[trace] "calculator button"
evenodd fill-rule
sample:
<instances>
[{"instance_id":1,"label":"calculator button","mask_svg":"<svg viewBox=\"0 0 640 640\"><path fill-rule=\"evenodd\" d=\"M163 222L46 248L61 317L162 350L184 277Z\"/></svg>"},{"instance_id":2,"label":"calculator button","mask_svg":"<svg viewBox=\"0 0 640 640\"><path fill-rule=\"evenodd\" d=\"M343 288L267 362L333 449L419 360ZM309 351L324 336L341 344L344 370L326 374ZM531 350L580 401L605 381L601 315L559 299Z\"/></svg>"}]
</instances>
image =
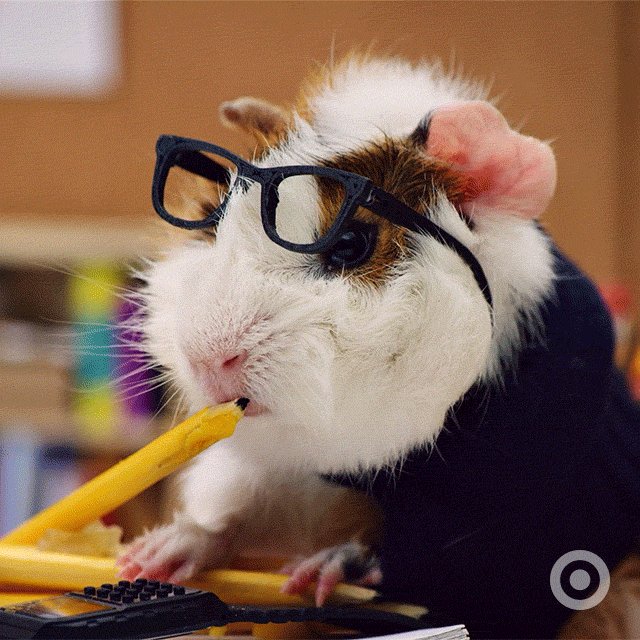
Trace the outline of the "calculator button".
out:
<instances>
[{"instance_id":1,"label":"calculator button","mask_svg":"<svg viewBox=\"0 0 640 640\"><path fill-rule=\"evenodd\" d=\"M121 580L118 582L118 586L128 588L131 586L131 582L127 580Z\"/></svg>"},{"instance_id":2,"label":"calculator button","mask_svg":"<svg viewBox=\"0 0 640 640\"><path fill-rule=\"evenodd\" d=\"M84 595L91 596L95 595L96 593L96 588L92 586L86 586L88 587L84 587L83 591Z\"/></svg>"},{"instance_id":3,"label":"calculator button","mask_svg":"<svg viewBox=\"0 0 640 640\"><path fill-rule=\"evenodd\" d=\"M173 589L173 584L164 582L166 583L160 583L160 588L165 589L166 589L170 594Z\"/></svg>"},{"instance_id":4,"label":"calculator button","mask_svg":"<svg viewBox=\"0 0 640 640\"><path fill-rule=\"evenodd\" d=\"M107 583L105 583L101 585L102 590L103 589L112 590L113 588L113 584Z\"/></svg>"},{"instance_id":5,"label":"calculator button","mask_svg":"<svg viewBox=\"0 0 640 640\"><path fill-rule=\"evenodd\" d=\"M139 585L143 586L147 584L148 581L147 580L142 578L139 578L135 580L133 584L135 585Z\"/></svg>"},{"instance_id":6,"label":"calculator button","mask_svg":"<svg viewBox=\"0 0 640 640\"><path fill-rule=\"evenodd\" d=\"M118 602L122 600L122 595L118 592L112 591L108 596L110 601Z\"/></svg>"},{"instance_id":7,"label":"calculator button","mask_svg":"<svg viewBox=\"0 0 640 640\"><path fill-rule=\"evenodd\" d=\"M134 602L134 596L126 594L122 595L121 599L124 604L129 604Z\"/></svg>"},{"instance_id":8,"label":"calculator button","mask_svg":"<svg viewBox=\"0 0 640 640\"><path fill-rule=\"evenodd\" d=\"M153 594L144 591L140 593L139 597L140 601L147 601L151 599L152 595Z\"/></svg>"},{"instance_id":9,"label":"calculator button","mask_svg":"<svg viewBox=\"0 0 640 640\"><path fill-rule=\"evenodd\" d=\"M123 595L131 596L131 597L135 598L138 596L139 592L139 590L135 589L126 589Z\"/></svg>"},{"instance_id":10,"label":"calculator button","mask_svg":"<svg viewBox=\"0 0 640 640\"><path fill-rule=\"evenodd\" d=\"M110 590L105 588L98 588L96 592L96 596L99 598L106 598L109 596Z\"/></svg>"},{"instance_id":11,"label":"calculator button","mask_svg":"<svg viewBox=\"0 0 640 640\"><path fill-rule=\"evenodd\" d=\"M159 598L165 598L169 596L170 591L167 589L159 588L156 592L156 596Z\"/></svg>"},{"instance_id":12,"label":"calculator button","mask_svg":"<svg viewBox=\"0 0 640 640\"><path fill-rule=\"evenodd\" d=\"M154 594L157 588L149 584L143 587L143 592Z\"/></svg>"},{"instance_id":13,"label":"calculator button","mask_svg":"<svg viewBox=\"0 0 640 640\"><path fill-rule=\"evenodd\" d=\"M153 580L149 580L148 583L149 586L153 586L154 588L158 588L160 585L160 581Z\"/></svg>"},{"instance_id":14,"label":"calculator button","mask_svg":"<svg viewBox=\"0 0 640 640\"><path fill-rule=\"evenodd\" d=\"M173 591L175 595L184 595L185 593L185 587L177 585L175 587L174 585Z\"/></svg>"}]
</instances>

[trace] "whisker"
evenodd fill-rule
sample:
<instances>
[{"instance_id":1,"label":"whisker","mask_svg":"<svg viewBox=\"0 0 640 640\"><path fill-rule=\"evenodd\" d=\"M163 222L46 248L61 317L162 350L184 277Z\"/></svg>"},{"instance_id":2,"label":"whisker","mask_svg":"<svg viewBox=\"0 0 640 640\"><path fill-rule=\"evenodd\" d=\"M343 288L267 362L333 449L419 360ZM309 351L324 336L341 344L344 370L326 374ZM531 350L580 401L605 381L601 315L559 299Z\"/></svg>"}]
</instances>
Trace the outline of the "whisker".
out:
<instances>
[{"instance_id":1,"label":"whisker","mask_svg":"<svg viewBox=\"0 0 640 640\"><path fill-rule=\"evenodd\" d=\"M131 371L121 374L114 378L110 379L109 384L115 386L120 385L132 376L136 376L151 370L155 367L145 364ZM145 382L158 379L161 377L166 377L167 373L159 373Z\"/></svg>"},{"instance_id":2,"label":"whisker","mask_svg":"<svg viewBox=\"0 0 640 640\"><path fill-rule=\"evenodd\" d=\"M131 400L145 394L165 386L166 382L163 380L152 386L146 388L134 394L130 395L126 395L126 391L120 394L116 394L116 399L126 401ZM140 386L138 385L131 386L137 389Z\"/></svg>"},{"instance_id":3,"label":"whisker","mask_svg":"<svg viewBox=\"0 0 640 640\"><path fill-rule=\"evenodd\" d=\"M129 294L135 294L137 290L130 287L111 284L107 284L96 279L69 268L58 265L42 264L35 263L35 266L39 266L44 269L65 275L70 277L79 279L94 285L106 292L110 293L129 301ZM133 267L129 265L123 265L122 272L132 271ZM126 298L117 292L124 292L128 296Z\"/></svg>"},{"instance_id":4,"label":"whisker","mask_svg":"<svg viewBox=\"0 0 640 640\"><path fill-rule=\"evenodd\" d=\"M167 399L163 401L157 411L155 412L154 417L155 419L160 414L176 395L181 394L176 403L176 408L173 415L171 422L172 427L176 425L177 416L181 409L182 402L184 401L184 395L178 387L176 388Z\"/></svg>"},{"instance_id":5,"label":"whisker","mask_svg":"<svg viewBox=\"0 0 640 640\"><path fill-rule=\"evenodd\" d=\"M95 390L108 391L110 392L116 390L120 381L118 380L103 380L96 383L95 387L89 388L85 386L81 386L82 382L78 381L73 385L71 385L71 391L80 394L87 394L91 393ZM163 383L166 382L166 373L158 373L158 374L146 380L131 385L127 388L131 388L137 385L151 385L159 382ZM121 391L121 393L126 393L126 388ZM122 394L116 394L117 397Z\"/></svg>"}]
</instances>

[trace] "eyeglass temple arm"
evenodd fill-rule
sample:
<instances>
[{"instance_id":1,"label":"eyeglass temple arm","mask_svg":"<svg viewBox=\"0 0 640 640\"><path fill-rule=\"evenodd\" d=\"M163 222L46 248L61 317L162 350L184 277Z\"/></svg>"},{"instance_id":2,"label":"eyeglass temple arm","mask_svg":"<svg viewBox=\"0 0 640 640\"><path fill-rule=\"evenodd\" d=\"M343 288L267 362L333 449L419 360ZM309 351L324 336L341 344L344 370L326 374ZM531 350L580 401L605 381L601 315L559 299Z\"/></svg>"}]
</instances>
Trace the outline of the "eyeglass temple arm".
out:
<instances>
[{"instance_id":1,"label":"eyeglass temple arm","mask_svg":"<svg viewBox=\"0 0 640 640\"><path fill-rule=\"evenodd\" d=\"M415 232L429 235L456 252L468 265L484 297L490 308L492 324L493 322L493 301L488 281L482 268L474 254L460 241L425 216L419 215L412 209L388 193L374 186L370 191L369 198L363 205L370 210L393 223L397 224Z\"/></svg>"},{"instance_id":2,"label":"eyeglass temple arm","mask_svg":"<svg viewBox=\"0 0 640 640\"><path fill-rule=\"evenodd\" d=\"M199 151L188 150L179 152L175 158L174 165L219 184L229 185L230 181L230 173L224 166L211 159Z\"/></svg>"}]
</instances>

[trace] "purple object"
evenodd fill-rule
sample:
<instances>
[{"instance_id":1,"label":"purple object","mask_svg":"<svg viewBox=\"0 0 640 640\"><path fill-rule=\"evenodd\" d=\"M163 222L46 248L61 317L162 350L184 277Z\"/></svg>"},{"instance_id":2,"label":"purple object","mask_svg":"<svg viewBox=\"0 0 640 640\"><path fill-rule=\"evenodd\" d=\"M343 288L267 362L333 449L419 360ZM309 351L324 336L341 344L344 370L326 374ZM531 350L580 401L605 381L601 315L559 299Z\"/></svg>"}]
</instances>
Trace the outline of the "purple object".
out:
<instances>
[{"instance_id":1,"label":"purple object","mask_svg":"<svg viewBox=\"0 0 640 640\"><path fill-rule=\"evenodd\" d=\"M147 364L148 358L142 349L136 346L142 342L142 334L135 327L142 313L141 307L132 300L126 300L121 303L117 310L116 327L114 334L114 355L112 367L113 376L117 383L118 395L121 399L124 410L128 415L138 418L152 417L157 407L157 395L154 391L153 379L157 374Z\"/></svg>"}]
</instances>

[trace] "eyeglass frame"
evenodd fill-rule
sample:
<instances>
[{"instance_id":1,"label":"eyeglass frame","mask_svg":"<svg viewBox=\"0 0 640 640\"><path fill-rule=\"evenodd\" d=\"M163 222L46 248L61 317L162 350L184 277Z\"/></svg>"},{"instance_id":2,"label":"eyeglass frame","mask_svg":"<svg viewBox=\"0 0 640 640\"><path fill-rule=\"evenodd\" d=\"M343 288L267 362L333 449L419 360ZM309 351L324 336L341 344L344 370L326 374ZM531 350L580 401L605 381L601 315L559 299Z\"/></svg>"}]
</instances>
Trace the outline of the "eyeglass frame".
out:
<instances>
[{"instance_id":1,"label":"eyeglass frame","mask_svg":"<svg viewBox=\"0 0 640 640\"><path fill-rule=\"evenodd\" d=\"M233 184L229 184L229 192L212 213L202 220L187 220L171 215L163 205L167 177L171 169L175 166L218 183L223 182L213 175L227 169L201 152L214 153L237 166L237 177L253 181L261 185L261 219L263 228L269 239L287 250L304 254L323 253L337 243L345 223L352 219L359 206L363 207L391 223L417 233L430 236L457 253L469 267L490 309L493 323L493 299L485 273L474 254L460 241L424 215L419 213L386 191L374 185L368 177L335 168L313 165L293 165L274 167L258 167L222 147L201 140L171 135L160 135L156 144L157 155L152 184L152 200L155 211L162 218L174 226L190 230L201 229L215 225L224 213ZM278 201L278 185L287 178L302 175L324 177L341 183L345 189L345 196L334 222L326 233L313 243L295 243L281 238L276 231L276 212ZM191 151L191 161L180 164L174 161L181 151Z\"/></svg>"}]
</instances>

